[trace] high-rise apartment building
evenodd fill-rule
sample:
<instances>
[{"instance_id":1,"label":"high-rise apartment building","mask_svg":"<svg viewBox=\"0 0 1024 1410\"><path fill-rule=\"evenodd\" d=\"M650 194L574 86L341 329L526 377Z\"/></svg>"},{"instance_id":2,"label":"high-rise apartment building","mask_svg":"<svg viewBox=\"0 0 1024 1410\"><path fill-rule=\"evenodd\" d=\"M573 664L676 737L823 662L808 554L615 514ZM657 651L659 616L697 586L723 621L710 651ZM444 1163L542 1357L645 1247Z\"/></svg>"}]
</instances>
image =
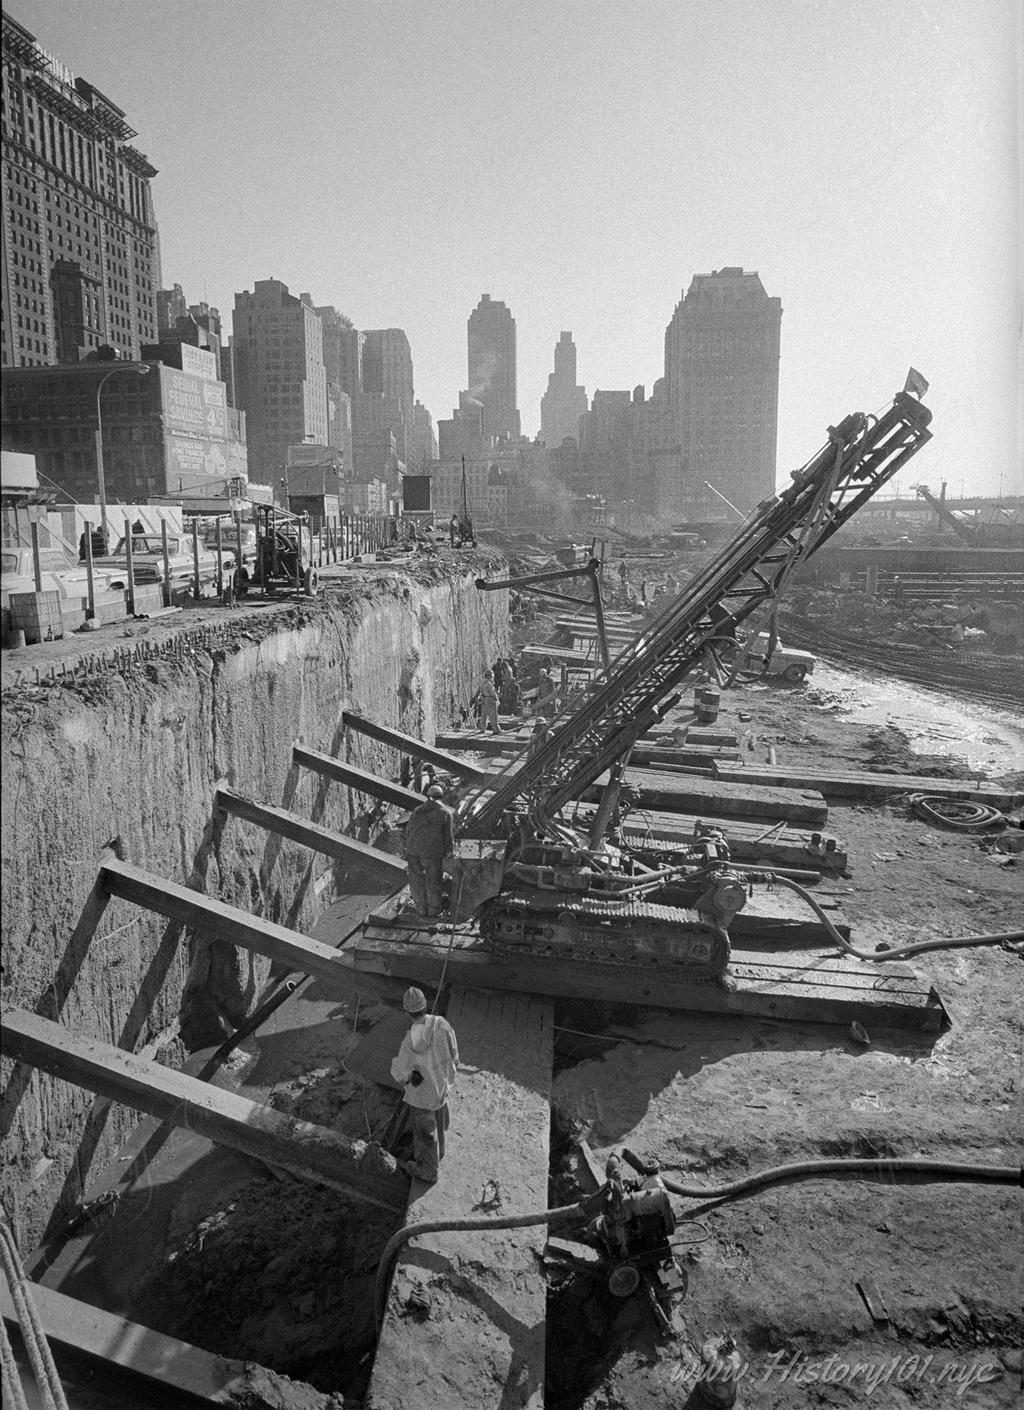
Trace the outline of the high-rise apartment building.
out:
<instances>
[{"instance_id":1,"label":"high-rise apartment building","mask_svg":"<svg viewBox=\"0 0 1024 1410\"><path fill-rule=\"evenodd\" d=\"M484 407L484 432L498 440L505 438L516 442L520 435L520 417L517 407L516 372L516 323L504 302L492 300L489 294L484 294L467 322L468 370L468 394Z\"/></svg>"},{"instance_id":2,"label":"high-rise apartment building","mask_svg":"<svg viewBox=\"0 0 1024 1410\"><path fill-rule=\"evenodd\" d=\"M330 445L326 373L324 364L322 324L309 295L293 296L282 282L273 279L255 282L253 291L236 292L233 317L232 354L235 405L246 412L250 478L279 487L288 447L310 441L319 445Z\"/></svg>"},{"instance_id":3,"label":"high-rise apartment building","mask_svg":"<svg viewBox=\"0 0 1024 1410\"><path fill-rule=\"evenodd\" d=\"M99 346L110 345L127 358L138 359L142 345L157 341L156 292L160 282L158 240L150 186L157 169L130 142L136 135L119 106L36 44L35 37L5 13L3 19L2 125L3 183L2 262L3 268L2 363L9 367L76 363Z\"/></svg>"},{"instance_id":4,"label":"high-rise apartment building","mask_svg":"<svg viewBox=\"0 0 1024 1410\"><path fill-rule=\"evenodd\" d=\"M560 446L567 437L579 441L579 421L588 409L588 399L584 387L577 385L577 354L571 331L562 331L554 350L554 371L549 375L547 389L541 400L541 439L550 449Z\"/></svg>"},{"instance_id":5,"label":"high-rise apartment building","mask_svg":"<svg viewBox=\"0 0 1024 1410\"><path fill-rule=\"evenodd\" d=\"M707 481L744 511L775 491L781 299L768 296L757 273L729 267L694 276L665 333L665 371L669 402L678 422L683 477L695 487Z\"/></svg>"}]
</instances>

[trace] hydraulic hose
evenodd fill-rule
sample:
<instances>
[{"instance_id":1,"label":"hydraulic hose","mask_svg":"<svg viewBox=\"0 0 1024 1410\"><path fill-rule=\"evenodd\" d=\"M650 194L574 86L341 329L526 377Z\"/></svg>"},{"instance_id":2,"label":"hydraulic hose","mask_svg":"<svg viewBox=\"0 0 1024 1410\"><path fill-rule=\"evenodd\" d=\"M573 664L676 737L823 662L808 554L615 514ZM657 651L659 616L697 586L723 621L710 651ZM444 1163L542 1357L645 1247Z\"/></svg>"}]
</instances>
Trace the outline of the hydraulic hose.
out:
<instances>
[{"instance_id":1,"label":"hydraulic hose","mask_svg":"<svg viewBox=\"0 0 1024 1410\"><path fill-rule=\"evenodd\" d=\"M874 1158L835 1158L794 1162L770 1168L719 1186L708 1186L682 1183L660 1171L660 1178L669 1191L684 1198L712 1201L728 1200L772 1184L819 1176L832 1176L850 1173L869 1173L884 1177L911 1174L925 1175L939 1180L1018 1185L1022 1183L1021 1166L992 1166L919 1158Z\"/></svg>"},{"instance_id":2,"label":"hydraulic hose","mask_svg":"<svg viewBox=\"0 0 1024 1410\"><path fill-rule=\"evenodd\" d=\"M1007 821L1002 811L996 807L979 803L947 799L940 796L913 793L908 800L913 813L934 825L965 832L980 831Z\"/></svg>"},{"instance_id":3,"label":"hydraulic hose","mask_svg":"<svg viewBox=\"0 0 1024 1410\"><path fill-rule=\"evenodd\" d=\"M680 1183L661 1171L660 1177L667 1191L685 1198L716 1202L728 1200L745 1193L790 1180L858 1173L870 1173L883 1176L924 1175L938 1180L1013 1185L1022 1185L1021 1166L993 1166L919 1158L832 1158L795 1162L770 1168L721 1186L706 1186ZM538 1212L494 1218L483 1217L427 1221L406 1225L389 1238L381 1255L375 1282L374 1297L376 1323L379 1330L383 1320L391 1271L399 1249L412 1238L429 1233L498 1230L538 1226L586 1218L588 1201Z\"/></svg>"},{"instance_id":4,"label":"hydraulic hose","mask_svg":"<svg viewBox=\"0 0 1024 1410\"><path fill-rule=\"evenodd\" d=\"M859 950L843 937L813 896L803 887L788 877L778 873L771 873L772 879L794 891L812 908L837 946L846 952L860 959L877 963L900 959L915 954L942 949L973 947L995 944L1015 944L1024 942L1024 930L1012 931L969 937L951 938L910 943L899 947L871 952Z\"/></svg>"},{"instance_id":5,"label":"hydraulic hose","mask_svg":"<svg viewBox=\"0 0 1024 1410\"><path fill-rule=\"evenodd\" d=\"M375 1282L374 1299L376 1320L378 1331L382 1323L386 1304L387 1290L393 1264L399 1249L411 1239L425 1234L439 1232L460 1232L478 1230L498 1230L531 1227L586 1218L586 1211L583 1202L537 1212L491 1218L485 1217L424 1221L407 1225L397 1231L388 1241L381 1255Z\"/></svg>"}]
</instances>

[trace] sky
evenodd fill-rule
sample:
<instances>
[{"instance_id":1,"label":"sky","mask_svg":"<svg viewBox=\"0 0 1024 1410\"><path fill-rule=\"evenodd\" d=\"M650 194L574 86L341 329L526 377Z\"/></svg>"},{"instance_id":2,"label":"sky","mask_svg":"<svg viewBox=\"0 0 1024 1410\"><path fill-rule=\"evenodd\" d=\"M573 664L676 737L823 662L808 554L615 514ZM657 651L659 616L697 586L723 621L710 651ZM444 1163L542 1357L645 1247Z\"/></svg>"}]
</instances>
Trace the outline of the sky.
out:
<instances>
[{"instance_id":1,"label":"sky","mask_svg":"<svg viewBox=\"0 0 1024 1410\"><path fill-rule=\"evenodd\" d=\"M768 294L782 299L778 464L781 483L822 445L827 427L852 411L886 407L912 364L929 380L934 438L898 480L973 493L1021 493L1022 444L1020 70L1024 7L1015 0L383 0L7 0L5 8L49 51L119 104L159 174L153 183L164 283L220 308L228 329L235 292L272 277L346 313L358 328L404 327L412 346L416 394L436 419L449 416L467 382L466 319L484 292L507 303L518 324L518 398L524 433L534 435L559 333L570 329L578 350L578 378L588 391L651 385L664 371L664 330L694 274L734 265L757 271Z\"/></svg>"}]
</instances>

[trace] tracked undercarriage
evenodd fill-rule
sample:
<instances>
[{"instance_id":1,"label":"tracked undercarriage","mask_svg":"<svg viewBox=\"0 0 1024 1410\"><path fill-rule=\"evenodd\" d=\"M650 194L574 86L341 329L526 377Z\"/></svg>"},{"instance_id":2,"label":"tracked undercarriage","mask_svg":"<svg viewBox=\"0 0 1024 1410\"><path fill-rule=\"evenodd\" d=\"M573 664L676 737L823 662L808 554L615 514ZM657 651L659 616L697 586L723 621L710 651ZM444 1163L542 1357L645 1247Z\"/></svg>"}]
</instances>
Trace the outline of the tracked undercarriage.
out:
<instances>
[{"instance_id":1,"label":"tracked undercarriage","mask_svg":"<svg viewBox=\"0 0 1024 1410\"><path fill-rule=\"evenodd\" d=\"M727 969L730 951L727 932L687 911L640 900L617 900L524 889L504 892L485 903L479 918L481 936L490 941L496 953L527 953L633 967L665 965L711 977L721 976Z\"/></svg>"}]
</instances>

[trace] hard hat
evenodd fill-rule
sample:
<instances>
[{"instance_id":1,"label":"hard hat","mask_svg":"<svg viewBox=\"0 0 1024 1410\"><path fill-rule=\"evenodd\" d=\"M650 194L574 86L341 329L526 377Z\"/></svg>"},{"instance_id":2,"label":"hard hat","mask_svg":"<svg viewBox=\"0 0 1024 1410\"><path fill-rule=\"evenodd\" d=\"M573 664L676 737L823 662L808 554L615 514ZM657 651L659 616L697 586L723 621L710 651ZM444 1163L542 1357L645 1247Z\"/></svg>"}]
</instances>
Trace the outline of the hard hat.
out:
<instances>
[{"instance_id":1,"label":"hard hat","mask_svg":"<svg viewBox=\"0 0 1024 1410\"><path fill-rule=\"evenodd\" d=\"M435 783L430 785L426 790L425 795L428 799L439 799L444 797L444 789L439 785Z\"/></svg>"},{"instance_id":2,"label":"hard hat","mask_svg":"<svg viewBox=\"0 0 1024 1410\"><path fill-rule=\"evenodd\" d=\"M425 1011L427 1004L423 991L415 987L409 987L403 997L403 1009L410 1014L417 1014Z\"/></svg>"}]
</instances>

